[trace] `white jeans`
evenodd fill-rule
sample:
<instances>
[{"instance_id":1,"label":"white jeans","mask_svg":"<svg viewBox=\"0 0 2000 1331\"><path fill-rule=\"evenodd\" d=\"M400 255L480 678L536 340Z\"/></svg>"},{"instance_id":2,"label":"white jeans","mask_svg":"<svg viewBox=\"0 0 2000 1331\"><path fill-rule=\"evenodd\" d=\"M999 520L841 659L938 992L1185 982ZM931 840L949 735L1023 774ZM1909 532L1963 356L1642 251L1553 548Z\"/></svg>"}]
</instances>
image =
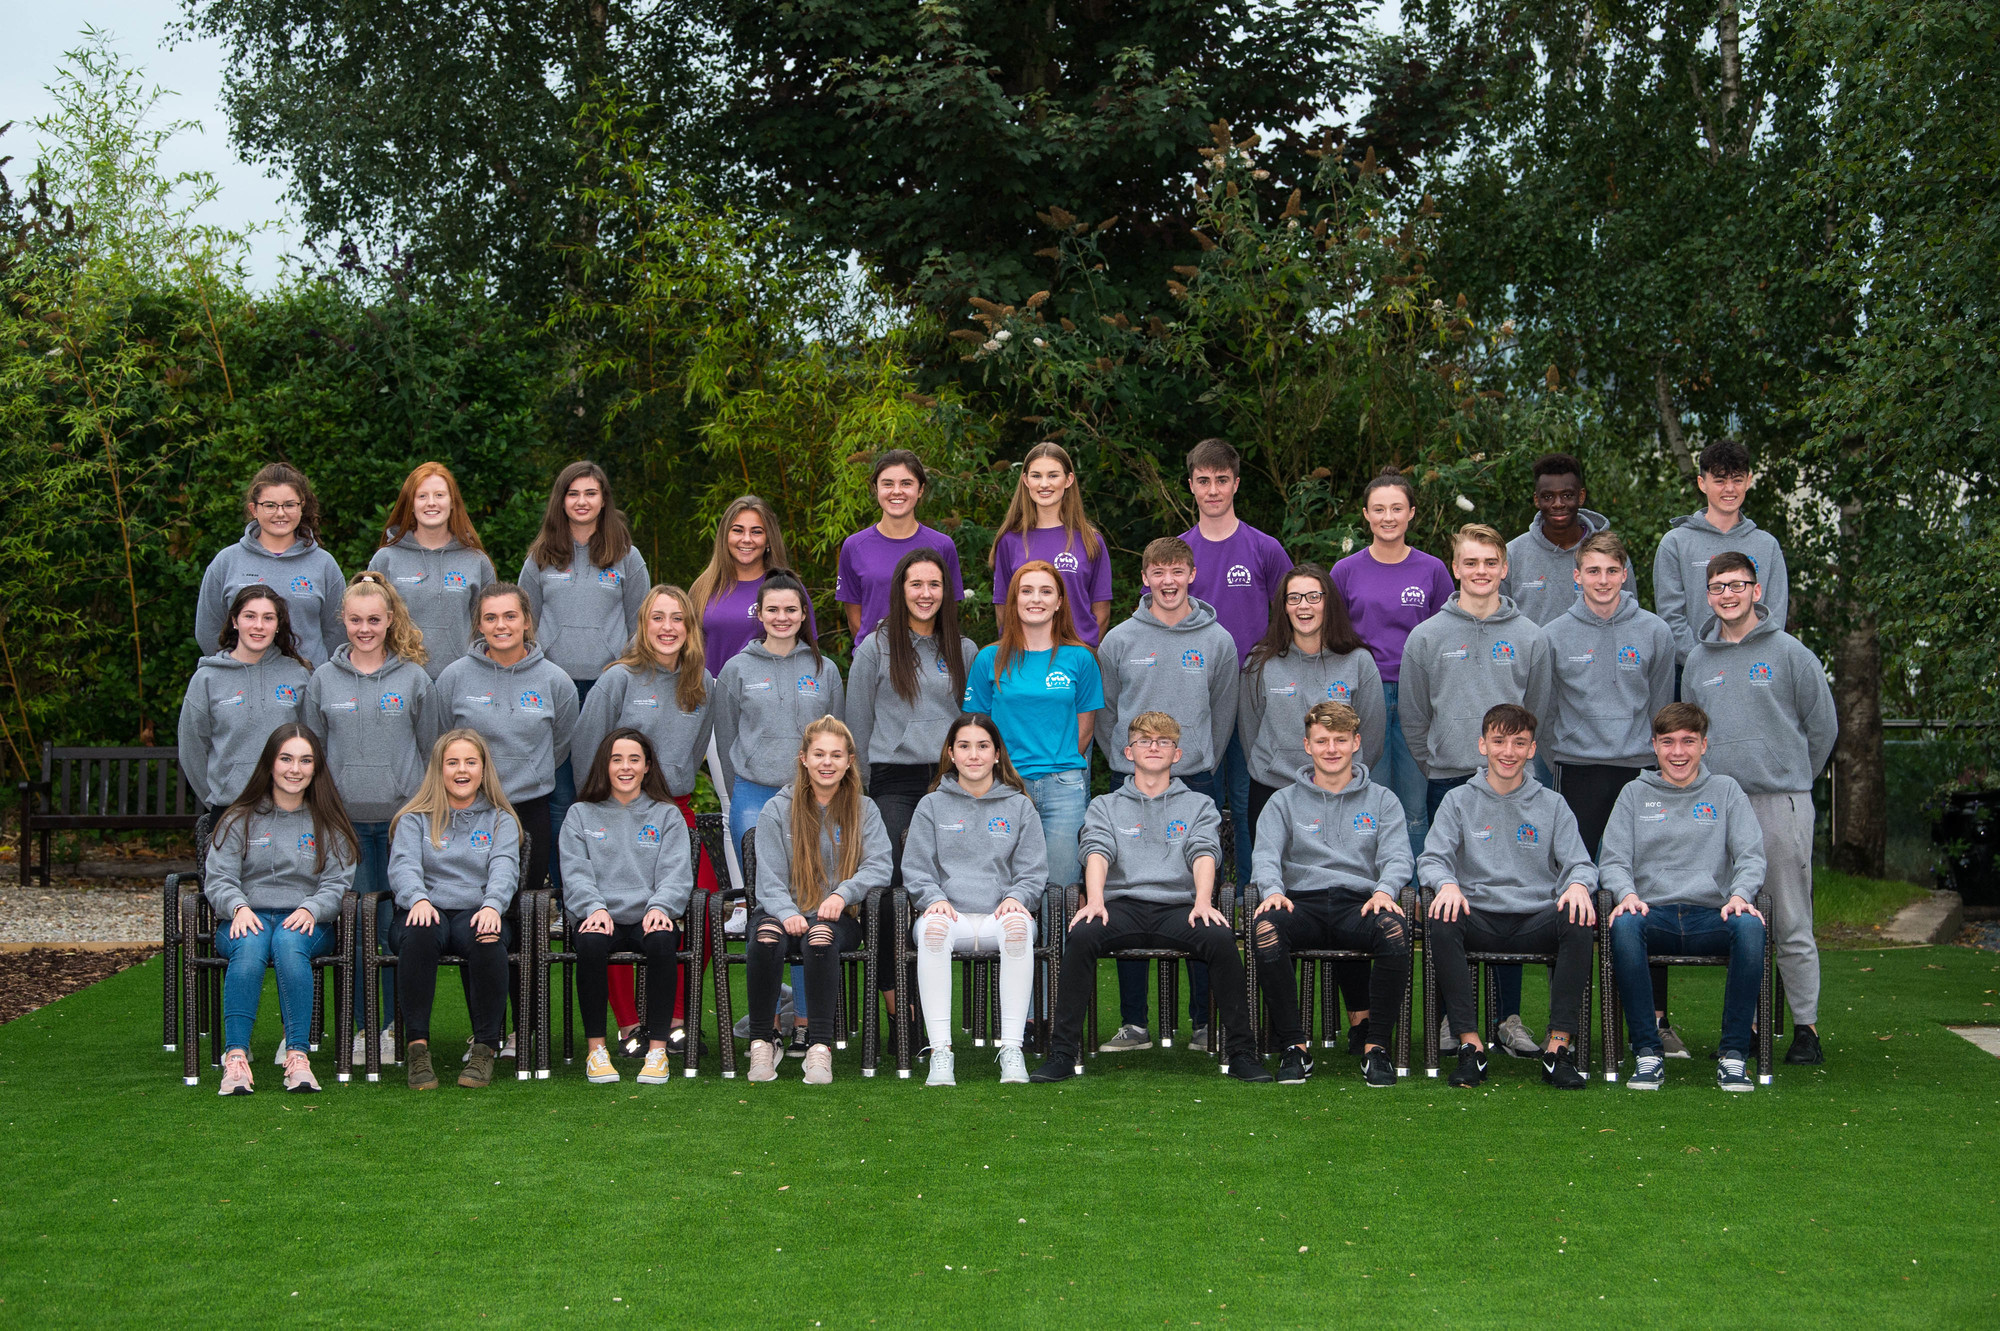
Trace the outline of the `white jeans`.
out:
<instances>
[{"instance_id":1,"label":"white jeans","mask_svg":"<svg viewBox=\"0 0 2000 1331\"><path fill-rule=\"evenodd\" d=\"M1033 988L1032 953L1034 916L1018 912L1003 916L961 912L955 921L942 914L920 914L913 927L913 940L917 948L917 980L929 1042L933 1049L950 1049L953 1024L951 965L954 952L1000 953L1001 1045L1020 1047Z\"/></svg>"}]
</instances>

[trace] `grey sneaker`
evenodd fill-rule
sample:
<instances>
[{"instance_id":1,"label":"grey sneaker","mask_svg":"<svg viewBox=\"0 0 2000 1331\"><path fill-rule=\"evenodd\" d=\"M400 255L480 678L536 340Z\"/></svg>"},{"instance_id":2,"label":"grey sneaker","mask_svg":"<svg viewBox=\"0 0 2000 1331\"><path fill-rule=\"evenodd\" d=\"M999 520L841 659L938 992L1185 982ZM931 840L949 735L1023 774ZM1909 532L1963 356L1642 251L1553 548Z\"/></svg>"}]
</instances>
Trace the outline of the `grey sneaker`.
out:
<instances>
[{"instance_id":1,"label":"grey sneaker","mask_svg":"<svg viewBox=\"0 0 2000 1331\"><path fill-rule=\"evenodd\" d=\"M769 1082L777 1079L777 1065L781 1056L777 1045L769 1041L755 1040L750 1043L749 1052L750 1065L747 1078L751 1082Z\"/></svg>"},{"instance_id":2,"label":"grey sneaker","mask_svg":"<svg viewBox=\"0 0 2000 1331\"><path fill-rule=\"evenodd\" d=\"M1664 1057L1658 1054L1639 1054L1636 1059L1635 1071L1626 1083L1630 1089L1648 1091L1659 1089L1664 1080Z\"/></svg>"},{"instance_id":3,"label":"grey sneaker","mask_svg":"<svg viewBox=\"0 0 2000 1331\"><path fill-rule=\"evenodd\" d=\"M795 1058L804 1058L808 1050L808 1027L796 1025L791 1026L790 1038L786 1051L789 1056Z\"/></svg>"},{"instance_id":4,"label":"grey sneaker","mask_svg":"<svg viewBox=\"0 0 2000 1331\"><path fill-rule=\"evenodd\" d=\"M814 1044L807 1050L804 1060L803 1082L809 1085L827 1085L833 1082L831 1048L825 1044Z\"/></svg>"},{"instance_id":5,"label":"grey sneaker","mask_svg":"<svg viewBox=\"0 0 2000 1331\"><path fill-rule=\"evenodd\" d=\"M1541 1042L1525 1026L1517 1013L1501 1023L1497 1032L1496 1049L1510 1057L1539 1059L1542 1052Z\"/></svg>"},{"instance_id":6,"label":"grey sneaker","mask_svg":"<svg viewBox=\"0 0 2000 1331\"><path fill-rule=\"evenodd\" d=\"M1679 1035L1671 1026L1662 1024L1658 1029L1663 1048L1664 1056L1670 1058L1687 1059L1691 1058L1691 1054Z\"/></svg>"},{"instance_id":7,"label":"grey sneaker","mask_svg":"<svg viewBox=\"0 0 2000 1331\"><path fill-rule=\"evenodd\" d=\"M465 1088L477 1089L486 1087L491 1083L497 1051L482 1043L474 1043L464 1069L458 1079L458 1086Z\"/></svg>"},{"instance_id":8,"label":"grey sneaker","mask_svg":"<svg viewBox=\"0 0 2000 1331\"><path fill-rule=\"evenodd\" d=\"M289 1050L287 1041L281 1037L274 1052L273 1065L283 1068L286 1064Z\"/></svg>"},{"instance_id":9,"label":"grey sneaker","mask_svg":"<svg viewBox=\"0 0 2000 1331\"><path fill-rule=\"evenodd\" d=\"M1150 1049L1154 1044L1145 1027L1133 1024L1126 1024L1121 1026L1111 1038L1101 1043L1099 1047L1100 1052L1119 1053Z\"/></svg>"},{"instance_id":10,"label":"grey sneaker","mask_svg":"<svg viewBox=\"0 0 2000 1331\"><path fill-rule=\"evenodd\" d=\"M1460 1042L1456 1034L1451 1030L1448 1018L1439 1020L1439 1048L1442 1053L1452 1053L1458 1049Z\"/></svg>"},{"instance_id":11,"label":"grey sneaker","mask_svg":"<svg viewBox=\"0 0 2000 1331\"><path fill-rule=\"evenodd\" d=\"M1025 1084L1030 1080L1023 1052L1019 1046L1003 1045L999 1051L997 1059L1001 1069L999 1081L1003 1084Z\"/></svg>"},{"instance_id":12,"label":"grey sneaker","mask_svg":"<svg viewBox=\"0 0 2000 1331\"><path fill-rule=\"evenodd\" d=\"M1747 1073L1745 1057L1733 1051L1724 1051L1718 1060L1717 1075L1717 1087L1726 1092L1750 1092L1755 1090L1755 1083Z\"/></svg>"},{"instance_id":13,"label":"grey sneaker","mask_svg":"<svg viewBox=\"0 0 2000 1331\"><path fill-rule=\"evenodd\" d=\"M781 1029L787 1027L795 1021L796 1015L791 987L787 984L781 986L777 1021ZM732 1029L734 1037L738 1039L749 1039L752 1035L749 1017L747 1013L735 1021Z\"/></svg>"},{"instance_id":14,"label":"grey sneaker","mask_svg":"<svg viewBox=\"0 0 2000 1331\"><path fill-rule=\"evenodd\" d=\"M1210 1027L1203 1025L1194 1028L1190 1042L1190 1048L1197 1052L1206 1053L1211 1052L1210 1044L1211 1040Z\"/></svg>"},{"instance_id":15,"label":"grey sneaker","mask_svg":"<svg viewBox=\"0 0 2000 1331\"><path fill-rule=\"evenodd\" d=\"M946 1048L939 1048L934 1047L930 1055L928 1076L926 1082L926 1086L955 1086L953 1050Z\"/></svg>"}]
</instances>

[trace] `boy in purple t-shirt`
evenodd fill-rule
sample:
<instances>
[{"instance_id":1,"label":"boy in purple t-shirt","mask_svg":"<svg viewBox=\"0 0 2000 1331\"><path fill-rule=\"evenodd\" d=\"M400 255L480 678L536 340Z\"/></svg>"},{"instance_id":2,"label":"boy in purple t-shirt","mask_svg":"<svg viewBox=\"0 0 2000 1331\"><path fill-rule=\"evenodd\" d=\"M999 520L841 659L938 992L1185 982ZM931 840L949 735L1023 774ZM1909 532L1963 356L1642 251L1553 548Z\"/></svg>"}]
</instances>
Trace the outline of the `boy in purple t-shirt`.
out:
<instances>
[{"instance_id":1,"label":"boy in purple t-shirt","mask_svg":"<svg viewBox=\"0 0 2000 1331\"><path fill-rule=\"evenodd\" d=\"M886 450L875 462L870 483L883 516L879 522L849 536L841 545L835 599L843 605L852 639L857 645L889 612L892 573L901 559L915 547L934 549L943 560L952 600L963 600L964 592L957 550L950 537L918 522L914 514L927 487L927 473L920 457L907 449Z\"/></svg>"}]
</instances>

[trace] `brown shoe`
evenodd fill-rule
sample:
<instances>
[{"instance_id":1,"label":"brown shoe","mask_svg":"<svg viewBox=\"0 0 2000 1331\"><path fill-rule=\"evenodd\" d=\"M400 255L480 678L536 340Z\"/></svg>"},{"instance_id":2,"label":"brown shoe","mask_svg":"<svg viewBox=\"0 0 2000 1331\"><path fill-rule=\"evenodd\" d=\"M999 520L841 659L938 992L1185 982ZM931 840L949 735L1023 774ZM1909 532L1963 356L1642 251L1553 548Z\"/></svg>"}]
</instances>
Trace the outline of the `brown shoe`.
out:
<instances>
[{"instance_id":1,"label":"brown shoe","mask_svg":"<svg viewBox=\"0 0 2000 1331\"><path fill-rule=\"evenodd\" d=\"M424 1091L437 1089L440 1083L433 1069L429 1044L427 1040L416 1040L408 1043L405 1054L408 1085L411 1090Z\"/></svg>"},{"instance_id":2,"label":"brown shoe","mask_svg":"<svg viewBox=\"0 0 2000 1331\"><path fill-rule=\"evenodd\" d=\"M497 1052L493 1047L476 1042L472 1047L469 1058L458 1079L459 1086L469 1088L484 1088L490 1084Z\"/></svg>"}]
</instances>

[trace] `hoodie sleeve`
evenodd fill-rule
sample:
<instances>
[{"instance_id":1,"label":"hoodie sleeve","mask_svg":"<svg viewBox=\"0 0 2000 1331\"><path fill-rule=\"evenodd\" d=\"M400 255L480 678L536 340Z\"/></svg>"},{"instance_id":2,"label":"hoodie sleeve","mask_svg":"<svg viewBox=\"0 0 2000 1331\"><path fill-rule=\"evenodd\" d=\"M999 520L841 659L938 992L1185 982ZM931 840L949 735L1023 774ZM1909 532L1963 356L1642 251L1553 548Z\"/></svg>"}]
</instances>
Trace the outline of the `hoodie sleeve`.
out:
<instances>
[{"instance_id":1,"label":"hoodie sleeve","mask_svg":"<svg viewBox=\"0 0 2000 1331\"><path fill-rule=\"evenodd\" d=\"M1079 836L1079 867L1083 866L1092 854L1100 855L1113 865L1117 862L1117 845L1110 808L1113 796L1094 797L1089 803Z\"/></svg>"},{"instance_id":2,"label":"hoodie sleeve","mask_svg":"<svg viewBox=\"0 0 2000 1331\"><path fill-rule=\"evenodd\" d=\"M1254 667L1246 668L1239 679L1235 731L1247 756L1260 733L1267 700L1264 692L1263 681L1266 663L1260 663Z\"/></svg>"},{"instance_id":3,"label":"hoodie sleeve","mask_svg":"<svg viewBox=\"0 0 2000 1331\"><path fill-rule=\"evenodd\" d=\"M550 674L553 681L550 691L555 701L553 737L555 762L558 767L569 759L580 709L575 684L562 669L551 666Z\"/></svg>"},{"instance_id":4,"label":"hoodie sleeve","mask_svg":"<svg viewBox=\"0 0 2000 1331\"><path fill-rule=\"evenodd\" d=\"M579 764L586 767L593 762L599 746L613 728L616 717L621 713L630 679L630 673L622 667L613 667L600 676L587 698L582 702L570 742L573 772ZM577 772L577 786L581 788L586 772ZM566 881L568 871L565 864L564 875Z\"/></svg>"},{"instance_id":5,"label":"hoodie sleeve","mask_svg":"<svg viewBox=\"0 0 2000 1331\"><path fill-rule=\"evenodd\" d=\"M884 822L874 801L864 796L861 801L862 817L863 853L854 875L834 886L832 891L842 897L850 908L860 908L864 903L868 892L875 887L887 887L891 881L894 865L891 842Z\"/></svg>"},{"instance_id":6,"label":"hoodie sleeve","mask_svg":"<svg viewBox=\"0 0 2000 1331\"><path fill-rule=\"evenodd\" d=\"M248 904L242 885L243 863L248 834L248 812L243 818L230 821L220 844L212 841L203 862L203 891L219 920L228 921L240 906Z\"/></svg>"},{"instance_id":7,"label":"hoodie sleeve","mask_svg":"<svg viewBox=\"0 0 2000 1331\"><path fill-rule=\"evenodd\" d=\"M408 912L418 901L429 898L423 870L423 842L427 834L427 816L418 814L407 814L395 819L388 860L387 883L398 908Z\"/></svg>"},{"instance_id":8,"label":"hoodie sleeve","mask_svg":"<svg viewBox=\"0 0 2000 1331\"><path fill-rule=\"evenodd\" d=\"M526 599L530 618L539 633L543 606L543 588L538 574L539 569L531 555L524 559L517 581Z\"/></svg>"},{"instance_id":9,"label":"hoodie sleeve","mask_svg":"<svg viewBox=\"0 0 2000 1331\"><path fill-rule=\"evenodd\" d=\"M936 851L935 817L938 800L934 792L923 796L914 810L907 830L902 859L902 879L914 912L921 913L947 898L942 886Z\"/></svg>"},{"instance_id":10,"label":"hoodie sleeve","mask_svg":"<svg viewBox=\"0 0 2000 1331\"><path fill-rule=\"evenodd\" d=\"M824 657L821 673L827 696L827 707L824 715L845 721L846 695L844 682L840 669L831 657Z\"/></svg>"},{"instance_id":11,"label":"hoodie sleeve","mask_svg":"<svg viewBox=\"0 0 2000 1331\"><path fill-rule=\"evenodd\" d=\"M1407 819L1399 799L1392 792L1389 798L1382 800L1377 811L1376 860L1377 890L1392 898L1398 898L1411 879L1414 858L1409 846Z\"/></svg>"},{"instance_id":12,"label":"hoodie sleeve","mask_svg":"<svg viewBox=\"0 0 2000 1331\"><path fill-rule=\"evenodd\" d=\"M318 550L324 564L327 592L322 596L320 609L322 644L326 657L316 664L323 664L336 648L348 643L341 608L346 581L336 559L323 546Z\"/></svg>"},{"instance_id":13,"label":"hoodie sleeve","mask_svg":"<svg viewBox=\"0 0 2000 1331\"><path fill-rule=\"evenodd\" d=\"M1459 810L1462 800L1453 798L1456 789L1445 797L1431 822L1425 839L1423 851L1417 862L1417 875L1421 885L1434 891L1446 884L1460 882L1456 861L1462 835Z\"/></svg>"},{"instance_id":14,"label":"hoodie sleeve","mask_svg":"<svg viewBox=\"0 0 2000 1331\"><path fill-rule=\"evenodd\" d=\"M225 578L222 565L227 550L214 557L205 570L199 587L194 633L201 656L210 656L219 653L219 636L224 624L227 609L223 595Z\"/></svg>"},{"instance_id":15,"label":"hoodie sleeve","mask_svg":"<svg viewBox=\"0 0 2000 1331\"><path fill-rule=\"evenodd\" d=\"M1795 641L1794 649L1800 659L1800 668L1794 672L1795 706L1807 741L1810 765L1808 781L1814 780L1824 768L1834 749L1838 731L1838 718L1824 667L1812 652Z\"/></svg>"},{"instance_id":16,"label":"hoodie sleeve","mask_svg":"<svg viewBox=\"0 0 2000 1331\"><path fill-rule=\"evenodd\" d=\"M1548 635L1537 628L1533 636L1523 700L1527 709L1534 714L1544 730L1549 730L1554 707L1553 658L1554 651Z\"/></svg>"},{"instance_id":17,"label":"hoodie sleeve","mask_svg":"<svg viewBox=\"0 0 2000 1331\"><path fill-rule=\"evenodd\" d=\"M331 663L324 663L313 669L300 701L298 721L312 731L325 745L328 735L325 722L325 716L320 700L323 689L322 675L329 667Z\"/></svg>"},{"instance_id":18,"label":"hoodie sleeve","mask_svg":"<svg viewBox=\"0 0 2000 1331\"><path fill-rule=\"evenodd\" d=\"M1112 734L1118 730L1118 701L1121 684L1121 666L1122 636L1115 627L1101 639L1097 655L1103 704L1094 729L1094 738L1114 773L1129 771L1122 753L1125 746L1122 735L1115 743Z\"/></svg>"},{"instance_id":19,"label":"hoodie sleeve","mask_svg":"<svg viewBox=\"0 0 2000 1331\"><path fill-rule=\"evenodd\" d=\"M1387 720L1385 693L1378 667L1369 651L1365 648L1357 652L1356 685L1351 701L1359 717L1363 762L1372 768L1379 763L1385 749Z\"/></svg>"},{"instance_id":20,"label":"hoodie sleeve","mask_svg":"<svg viewBox=\"0 0 2000 1331\"><path fill-rule=\"evenodd\" d=\"M712 694L711 722L725 793L734 789L735 775L730 756L738 728L739 706L736 684L740 670L736 663L737 658L733 658L722 667Z\"/></svg>"},{"instance_id":21,"label":"hoodie sleeve","mask_svg":"<svg viewBox=\"0 0 2000 1331\"><path fill-rule=\"evenodd\" d=\"M1653 571L1655 612L1667 625L1674 640L1677 661L1682 661L1693 645L1693 634L1689 625L1683 568L1675 538L1678 528L1671 528L1662 537L1655 554Z\"/></svg>"},{"instance_id":22,"label":"hoodie sleeve","mask_svg":"<svg viewBox=\"0 0 2000 1331\"><path fill-rule=\"evenodd\" d=\"M1594 891L1599 881L1599 872L1581 838L1579 824L1568 803L1559 796L1549 791L1556 811L1551 841L1552 861L1559 872L1552 899L1559 899L1571 883L1581 883L1586 889Z\"/></svg>"},{"instance_id":23,"label":"hoodie sleeve","mask_svg":"<svg viewBox=\"0 0 2000 1331\"><path fill-rule=\"evenodd\" d=\"M756 905L759 910L782 921L805 914L797 906L790 888L790 831L787 817L781 815L780 809L789 810L791 804L774 799L764 805L754 832L756 859Z\"/></svg>"},{"instance_id":24,"label":"hoodie sleeve","mask_svg":"<svg viewBox=\"0 0 2000 1331\"><path fill-rule=\"evenodd\" d=\"M205 677L198 669L187 686L176 729L179 767L193 794L204 805L211 803L208 776L208 761L212 736L212 720L206 702L207 690Z\"/></svg>"},{"instance_id":25,"label":"hoodie sleeve","mask_svg":"<svg viewBox=\"0 0 2000 1331\"><path fill-rule=\"evenodd\" d=\"M1726 892L1754 905L1765 881L1767 862L1763 847L1762 829L1749 798L1739 785L1731 780L1728 801L1728 846L1731 870Z\"/></svg>"},{"instance_id":26,"label":"hoodie sleeve","mask_svg":"<svg viewBox=\"0 0 2000 1331\"><path fill-rule=\"evenodd\" d=\"M580 920L606 905L604 894L597 880L597 870L590 857L590 838L582 831L587 805L577 803L571 805L558 832L558 851L566 913Z\"/></svg>"},{"instance_id":27,"label":"hoodie sleeve","mask_svg":"<svg viewBox=\"0 0 2000 1331\"><path fill-rule=\"evenodd\" d=\"M1197 800L1198 808L1185 848L1185 861L1191 867L1199 859L1205 856L1213 859L1220 871L1220 839L1221 817L1212 799Z\"/></svg>"},{"instance_id":28,"label":"hoodie sleeve","mask_svg":"<svg viewBox=\"0 0 2000 1331\"><path fill-rule=\"evenodd\" d=\"M1275 796L1264 804L1256 824L1252 860L1251 885L1260 901L1284 892L1283 870L1284 858L1289 849L1289 816L1281 800Z\"/></svg>"},{"instance_id":29,"label":"hoodie sleeve","mask_svg":"<svg viewBox=\"0 0 2000 1331\"><path fill-rule=\"evenodd\" d=\"M643 556L636 545L628 550L624 565L624 575L621 587L627 642L636 635L639 615L645 599L650 590L650 575Z\"/></svg>"},{"instance_id":30,"label":"hoodie sleeve","mask_svg":"<svg viewBox=\"0 0 2000 1331\"><path fill-rule=\"evenodd\" d=\"M882 633L878 631L869 633L856 649L851 660L849 688L846 692L846 722L854 738L856 760L865 787L870 766L869 756L874 720L874 693L880 673L879 667Z\"/></svg>"},{"instance_id":31,"label":"hoodie sleeve","mask_svg":"<svg viewBox=\"0 0 2000 1331\"><path fill-rule=\"evenodd\" d=\"M1633 780L1624 787L1616 799L1601 838L1598 858L1600 886L1611 894L1614 904L1637 892L1634 871L1635 830L1634 813L1642 783ZM1753 815L1749 821L1754 825Z\"/></svg>"},{"instance_id":32,"label":"hoodie sleeve","mask_svg":"<svg viewBox=\"0 0 2000 1331\"><path fill-rule=\"evenodd\" d=\"M1399 674L1399 723L1416 766L1426 778L1430 777L1428 734L1431 722L1431 703L1428 670L1429 650L1419 629L1406 638Z\"/></svg>"},{"instance_id":33,"label":"hoodie sleeve","mask_svg":"<svg viewBox=\"0 0 2000 1331\"><path fill-rule=\"evenodd\" d=\"M1647 733L1650 733L1650 723L1660 710L1674 701L1677 656L1673 632L1662 622L1655 626L1654 640L1649 646L1649 660L1646 667L1649 673L1648 690Z\"/></svg>"},{"instance_id":34,"label":"hoodie sleeve","mask_svg":"<svg viewBox=\"0 0 2000 1331\"><path fill-rule=\"evenodd\" d=\"M431 679L423 667L417 667L413 675L415 711L412 727L420 767L427 765L431 752L437 741L448 728L449 710L445 694L437 681Z\"/></svg>"},{"instance_id":35,"label":"hoodie sleeve","mask_svg":"<svg viewBox=\"0 0 2000 1331\"><path fill-rule=\"evenodd\" d=\"M1239 661L1233 640L1225 630L1219 633L1215 653L1219 669L1210 672L1210 719L1215 769L1220 769L1236 722L1236 712L1241 680Z\"/></svg>"},{"instance_id":36,"label":"hoodie sleeve","mask_svg":"<svg viewBox=\"0 0 2000 1331\"><path fill-rule=\"evenodd\" d=\"M690 830L676 807L669 804L660 807L665 821L660 849L655 859L653 881L646 905L649 911L658 908L676 920L686 913L694 887L695 869L690 844Z\"/></svg>"},{"instance_id":37,"label":"hoodie sleeve","mask_svg":"<svg viewBox=\"0 0 2000 1331\"><path fill-rule=\"evenodd\" d=\"M488 862L488 877L481 904L504 914L513 902L519 884L521 871L521 829L517 818L503 814L494 819L493 845Z\"/></svg>"},{"instance_id":38,"label":"hoodie sleeve","mask_svg":"<svg viewBox=\"0 0 2000 1331\"><path fill-rule=\"evenodd\" d=\"M319 873L315 892L302 903L314 916L318 924L325 925L337 918L343 897L352 887L358 869L359 843L351 843L344 848L344 855L333 854L331 846Z\"/></svg>"},{"instance_id":39,"label":"hoodie sleeve","mask_svg":"<svg viewBox=\"0 0 2000 1331\"><path fill-rule=\"evenodd\" d=\"M1016 802L1020 809L1021 830L1016 839L1010 862L1011 885L1007 893L1031 913L1037 911L1048 884L1048 872L1045 836L1038 812L1030 801L1024 797Z\"/></svg>"},{"instance_id":40,"label":"hoodie sleeve","mask_svg":"<svg viewBox=\"0 0 2000 1331\"><path fill-rule=\"evenodd\" d=\"M1770 609L1771 619L1782 629L1786 627L1788 615L1789 601L1788 571L1782 550L1774 538L1772 542L1772 553L1769 567L1762 576L1764 590L1762 603Z\"/></svg>"}]
</instances>

